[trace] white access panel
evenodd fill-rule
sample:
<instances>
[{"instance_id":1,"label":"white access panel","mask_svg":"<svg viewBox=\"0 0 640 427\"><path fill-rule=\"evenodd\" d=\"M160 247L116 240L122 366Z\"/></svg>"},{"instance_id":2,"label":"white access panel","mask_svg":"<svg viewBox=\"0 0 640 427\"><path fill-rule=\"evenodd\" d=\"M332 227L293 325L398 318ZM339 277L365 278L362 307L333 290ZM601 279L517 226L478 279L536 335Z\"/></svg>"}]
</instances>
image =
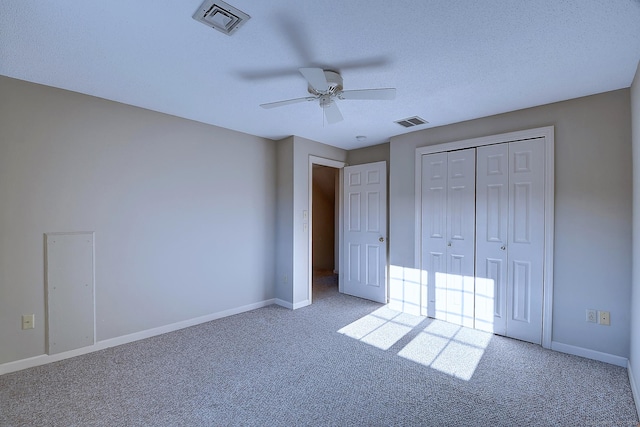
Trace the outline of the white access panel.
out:
<instances>
[{"instance_id":1,"label":"white access panel","mask_svg":"<svg viewBox=\"0 0 640 427\"><path fill-rule=\"evenodd\" d=\"M477 147L476 220L476 261L475 328L506 336L507 326L507 242L509 203L509 147L507 143Z\"/></svg>"},{"instance_id":2,"label":"white access panel","mask_svg":"<svg viewBox=\"0 0 640 427\"><path fill-rule=\"evenodd\" d=\"M386 161L346 167L344 171L343 195L344 199L344 262L345 270L343 291L347 294L383 303L387 303L387 283L386 279L387 249L386 235L387 225L386 204L387 206Z\"/></svg>"},{"instance_id":3,"label":"white access panel","mask_svg":"<svg viewBox=\"0 0 640 427\"><path fill-rule=\"evenodd\" d=\"M508 254L507 321L507 336L534 343L541 344L542 334L544 267L545 191L544 185L545 171L545 156L543 140L534 139L509 143L509 226L507 250Z\"/></svg>"},{"instance_id":4,"label":"white access panel","mask_svg":"<svg viewBox=\"0 0 640 427\"><path fill-rule=\"evenodd\" d=\"M46 233L46 282L47 304L47 354L54 354L95 344L94 251L94 232L80 232L78 233Z\"/></svg>"}]
</instances>

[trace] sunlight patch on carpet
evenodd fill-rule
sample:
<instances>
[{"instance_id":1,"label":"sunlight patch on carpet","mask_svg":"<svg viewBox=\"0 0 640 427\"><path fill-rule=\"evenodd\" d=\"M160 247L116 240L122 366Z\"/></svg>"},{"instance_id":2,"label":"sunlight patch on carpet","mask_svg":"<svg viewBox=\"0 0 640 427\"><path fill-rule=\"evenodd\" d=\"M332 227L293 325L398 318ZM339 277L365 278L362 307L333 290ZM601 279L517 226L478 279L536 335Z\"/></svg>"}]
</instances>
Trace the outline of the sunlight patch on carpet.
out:
<instances>
[{"instance_id":1,"label":"sunlight patch on carpet","mask_svg":"<svg viewBox=\"0 0 640 427\"><path fill-rule=\"evenodd\" d=\"M447 374L467 381L471 379L492 337L491 334L435 320L421 332L398 353L399 356Z\"/></svg>"},{"instance_id":2,"label":"sunlight patch on carpet","mask_svg":"<svg viewBox=\"0 0 640 427\"><path fill-rule=\"evenodd\" d=\"M383 350L388 350L411 332L416 335L396 354L403 358L452 376L467 381L471 379L484 353L492 338L492 334L464 327L443 321L434 320L421 330L416 329L426 318L392 310L389 306L384 306L340 329L338 333Z\"/></svg>"},{"instance_id":3,"label":"sunlight patch on carpet","mask_svg":"<svg viewBox=\"0 0 640 427\"><path fill-rule=\"evenodd\" d=\"M400 313L385 306L369 314L342 328L338 332L347 336L384 350L388 350L392 346L408 333L423 320L423 318L405 313Z\"/></svg>"}]
</instances>

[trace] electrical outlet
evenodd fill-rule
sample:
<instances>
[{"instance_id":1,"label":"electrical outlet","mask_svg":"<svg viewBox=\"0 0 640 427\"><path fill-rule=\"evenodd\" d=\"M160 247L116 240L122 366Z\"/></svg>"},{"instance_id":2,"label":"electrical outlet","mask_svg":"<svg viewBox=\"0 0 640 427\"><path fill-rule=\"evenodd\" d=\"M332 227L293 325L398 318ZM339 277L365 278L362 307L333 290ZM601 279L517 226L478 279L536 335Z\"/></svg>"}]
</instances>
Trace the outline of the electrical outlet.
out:
<instances>
[{"instance_id":1,"label":"electrical outlet","mask_svg":"<svg viewBox=\"0 0 640 427\"><path fill-rule=\"evenodd\" d=\"M609 326L610 324L610 312L606 311L598 311L598 316L599 324Z\"/></svg>"},{"instance_id":2,"label":"electrical outlet","mask_svg":"<svg viewBox=\"0 0 640 427\"><path fill-rule=\"evenodd\" d=\"M283 277L283 283L286 284L287 284L288 280L288 276L285 274Z\"/></svg>"},{"instance_id":3,"label":"electrical outlet","mask_svg":"<svg viewBox=\"0 0 640 427\"><path fill-rule=\"evenodd\" d=\"M597 310L593 309L587 309L586 312L586 321L592 323L597 323L597 318L598 320L597 314Z\"/></svg>"},{"instance_id":4,"label":"electrical outlet","mask_svg":"<svg viewBox=\"0 0 640 427\"><path fill-rule=\"evenodd\" d=\"M29 314L31 315L23 315L22 318L22 329L25 330L29 329L33 329L35 328L34 321L34 314Z\"/></svg>"}]
</instances>

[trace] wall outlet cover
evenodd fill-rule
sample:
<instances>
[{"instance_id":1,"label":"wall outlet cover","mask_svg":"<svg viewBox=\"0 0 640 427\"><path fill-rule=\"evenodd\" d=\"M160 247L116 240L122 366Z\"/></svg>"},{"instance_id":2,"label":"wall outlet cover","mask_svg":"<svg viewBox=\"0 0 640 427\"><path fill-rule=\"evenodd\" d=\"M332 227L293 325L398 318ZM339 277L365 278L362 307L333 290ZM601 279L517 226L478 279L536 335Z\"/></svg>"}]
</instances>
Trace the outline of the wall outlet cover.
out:
<instances>
[{"instance_id":1,"label":"wall outlet cover","mask_svg":"<svg viewBox=\"0 0 640 427\"><path fill-rule=\"evenodd\" d=\"M606 311L598 311L598 323L601 325L609 326L610 324L610 312Z\"/></svg>"},{"instance_id":2,"label":"wall outlet cover","mask_svg":"<svg viewBox=\"0 0 640 427\"><path fill-rule=\"evenodd\" d=\"M23 315L22 318L22 329L25 330L30 329L34 329L35 327L34 323L35 317L34 313L29 315Z\"/></svg>"}]
</instances>

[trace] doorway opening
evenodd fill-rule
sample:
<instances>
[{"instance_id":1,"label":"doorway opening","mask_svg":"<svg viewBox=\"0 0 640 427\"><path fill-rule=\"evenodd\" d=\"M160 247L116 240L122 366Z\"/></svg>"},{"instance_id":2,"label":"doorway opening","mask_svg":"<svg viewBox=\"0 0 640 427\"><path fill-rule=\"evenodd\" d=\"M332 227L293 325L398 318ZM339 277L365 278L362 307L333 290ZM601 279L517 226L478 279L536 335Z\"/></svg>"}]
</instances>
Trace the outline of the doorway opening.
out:
<instances>
[{"instance_id":1,"label":"doorway opening","mask_svg":"<svg viewBox=\"0 0 640 427\"><path fill-rule=\"evenodd\" d=\"M308 300L304 301L304 305L312 304L314 296L314 270L318 282L332 280L332 287L337 282L338 292L387 304L387 253L386 232L387 228L386 161L348 166L343 162L309 155L308 180L308 210L302 211L303 229L307 238L308 247L306 268ZM328 175L325 192L334 203L324 207L325 214L315 214L314 203L317 208L322 200L319 184L314 194L314 174L319 175L324 172ZM323 258L319 257L320 250L325 250ZM316 226L316 235L312 232Z\"/></svg>"},{"instance_id":2,"label":"doorway opening","mask_svg":"<svg viewBox=\"0 0 640 427\"><path fill-rule=\"evenodd\" d=\"M339 226L340 222L340 205L339 201L340 191L339 168L318 164L312 164L312 174L310 199L311 199L311 290L312 299L321 298L328 293L335 293L338 289L338 282L340 251Z\"/></svg>"}]
</instances>

